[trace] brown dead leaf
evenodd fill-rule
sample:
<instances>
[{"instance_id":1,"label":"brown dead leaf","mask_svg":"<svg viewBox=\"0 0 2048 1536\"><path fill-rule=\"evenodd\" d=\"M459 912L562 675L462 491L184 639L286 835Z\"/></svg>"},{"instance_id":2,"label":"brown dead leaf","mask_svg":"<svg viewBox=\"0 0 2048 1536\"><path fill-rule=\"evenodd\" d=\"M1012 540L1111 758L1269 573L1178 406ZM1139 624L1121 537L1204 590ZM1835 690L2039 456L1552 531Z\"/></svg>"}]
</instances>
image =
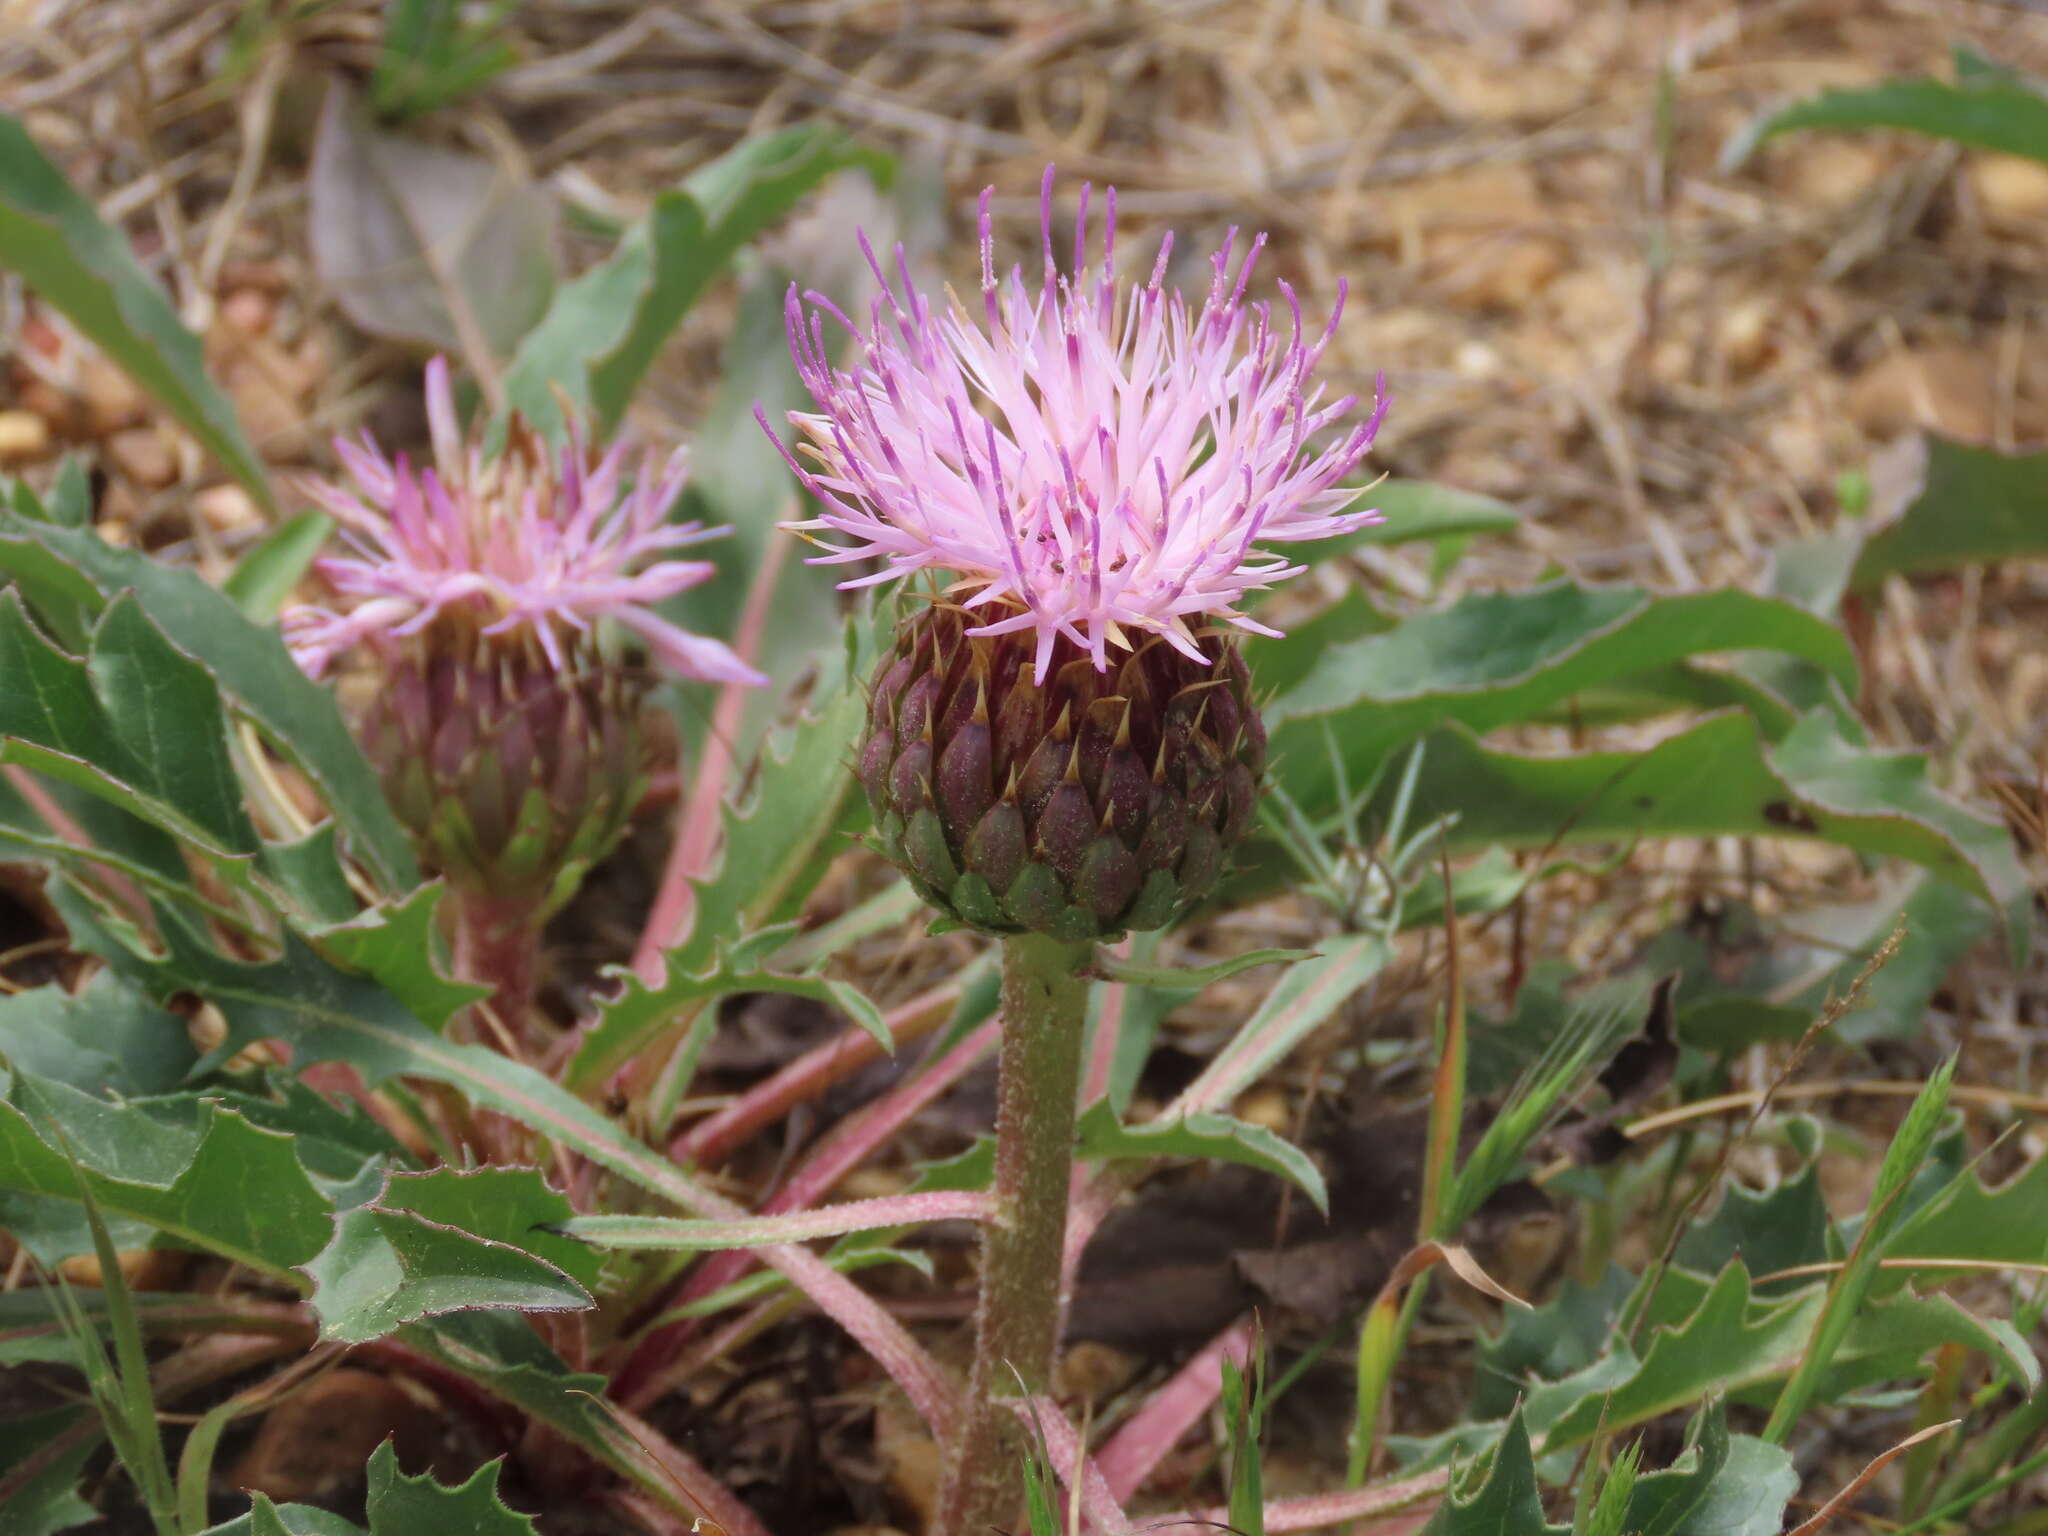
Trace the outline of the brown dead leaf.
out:
<instances>
[{"instance_id":1,"label":"brown dead leaf","mask_svg":"<svg viewBox=\"0 0 2048 1536\"><path fill-rule=\"evenodd\" d=\"M333 1369L286 1398L264 1418L252 1443L226 1475L231 1485L282 1500L320 1498L361 1478L367 1457L387 1438L392 1439L401 1465L415 1471L430 1463L438 1432L434 1414L386 1376L344 1366Z\"/></svg>"},{"instance_id":2,"label":"brown dead leaf","mask_svg":"<svg viewBox=\"0 0 2048 1536\"><path fill-rule=\"evenodd\" d=\"M310 241L316 268L351 321L372 334L465 354L474 365L505 357L544 311L554 286L555 211L549 196L508 164L378 131L370 126L344 90L330 89L316 136L310 178Z\"/></svg>"},{"instance_id":3,"label":"brown dead leaf","mask_svg":"<svg viewBox=\"0 0 2048 1536\"><path fill-rule=\"evenodd\" d=\"M1998 385L1994 352L1987 347L1945 344L1912 351L1892 351L1856 377L1844 397L1844 412L1870 438L1884 440L1919 426L1971 443L1990 442L1997 413Z\"/></svg>"}]
</instances>

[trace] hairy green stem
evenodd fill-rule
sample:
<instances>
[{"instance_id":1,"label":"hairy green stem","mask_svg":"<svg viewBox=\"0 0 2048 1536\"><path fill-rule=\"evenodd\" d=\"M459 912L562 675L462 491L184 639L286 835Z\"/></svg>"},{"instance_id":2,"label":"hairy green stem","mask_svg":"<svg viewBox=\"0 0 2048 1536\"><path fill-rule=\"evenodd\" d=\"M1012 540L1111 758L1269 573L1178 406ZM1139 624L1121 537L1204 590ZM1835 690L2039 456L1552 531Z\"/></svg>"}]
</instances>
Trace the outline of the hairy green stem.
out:
<instances>
[{"instance_id":1,"label":"hairy green stem","mask_svg":"<svg viewBox=\"0 0 2048 1536\"><path fill-rule=\"evenodd\" d=\"M991 1217L984 1231L976 1346L964 1422L947 1455L934 1536L980 1536L992 1526L1013 1529L1022 1498L1025 1441L1014 1407L1020 1393L1044 1393L1050 1381L1059 1324L1061 1276L1088 984L1079 974L1091 948L1030 934L1004 940L996 1163Z\"/></svg>"}]
</instances>

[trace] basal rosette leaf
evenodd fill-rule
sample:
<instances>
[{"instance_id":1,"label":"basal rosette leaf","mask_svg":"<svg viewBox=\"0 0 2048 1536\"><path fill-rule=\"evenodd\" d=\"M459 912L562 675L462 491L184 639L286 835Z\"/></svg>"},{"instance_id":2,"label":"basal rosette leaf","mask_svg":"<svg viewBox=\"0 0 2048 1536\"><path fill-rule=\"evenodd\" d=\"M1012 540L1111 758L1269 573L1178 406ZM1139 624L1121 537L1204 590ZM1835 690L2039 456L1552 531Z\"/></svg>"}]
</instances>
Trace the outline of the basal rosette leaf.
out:
<instances>
[{"instance_id":1,"label":"basal rosette leaf","mask_svg":"<svg viewBox=\"0 0 2048 1536\"><path fill-rule=\"evenodd\" d=\"M17 119L0 113L0 264L18 272L32 291L60 311L172 414L264 507L272 504L268 479L227 398L207 378L199 339L180 323L169 301L136 261L127 243L42 153Z\"/></svg>"},{"instance_id":2,"label":"basal rosette leaf","mask_svg":"<svg viewBox=\"0 0 2048 1536\"><path fill-rule=\"evenodd\" d=\"M1919 440L1915 458L1918 487L1894 518L1868 531L1849 574L1849 584L1862 591L1877 587L1889 576L1923 574L2007 560L2039 559L2048 549L2048 452L2006 453L1929 435Z\"/></svg>"},{"instance_id":3,"label":"basal rosette leaf","mask_svg":"<svg viewBox=\"0 0 2048 1536\"><path fill-rule=\"evenodd\" d=\"M189 1043L184 1021L157 1006L111 972L100 971L75 995L53 984L0 998L0 1062L19 1072L93 1094L116 1093L132 1098L169 1093L179 1087L199 1055Z\"/></svg>"},{"instance_id":4,"label":"basal rosette leaf","mask_svg":"<svg viewBox=\"0 0 2048 1536\"><path fill-rule=\"evenodd\" d=\"M1440 729L1425 739L1427 771L1420 776L1411 815L1417 821L1456 817L1446 833L1453 850L1495 844L1524 847L1670 836L1801 836L1916 863L2013 913L2029 889L2003 828L1927 785L1925 760L1912 754L1882 753L1844 743L1825 714L1808 715L1775 747L1766 743L1746 713L1724 712L1706 717L1649 748L1551 755L1491 749L1462 727ZM1383 791L1374 806L1383 817L1389 791ZM1288 758L1278 770L1286 780L1296 759Z\"/></svg>"},{"instance_id":5,"label":"basal rosette leaf","mask_svg":"<svg viewBox=\"0 0 2048 1536\"><path fill-rule=\"evenodd\" d=\"M232 960L184 941L158 955L105 924L77 891L60 887L59 898L73 932L149 995L161 998L183 990L216 1003L246 1039L279 1038L292 1048L294 1064L346 1059L373 1087L398 1074L448 1084L477 1106L511 1116L562 1149L577 1153L695 1216L726 1218L744 1213L546 1076L484 1047L452 1044L439 1037L375 979L338 970L290 933L278 960L252 963ZM764 1256L866 1346L905 1389L929 1422L947 1425L953 1412L953 1389L896 1320L843 1276L803 1248L779 1248Z\"/></svg>"},{"instance_id":6,"label":"basal rosette leaf","mask_svg":"<svg viewBox=\"0 0 2048 1536\"><path fill-rule=\"evenodd\" d=\"M272 746L310 777L347 835L350 849L393 891L411 890L420 881L408 842L384 800L381 787L344 723L330 691L313 682L294 664L274 628L250 621L229 598L191 571L157 562L139 551L110 547L90 528L66 528L24 519L16 512L0 508L0 569L41 612L51 591L67 602L88 594L91 620L129 593L170 647L204 670L219 690L223 707L256 723Z\"/></svg>"},{"instance_id":7,"label":"basal rosette leaf","mask_svg":"<svg viewBox=\"0 0 2048 1536\"><path fill-rule=\"evenodd\" d=\"M95 626L87 659L66 655L37 632L16 591L0 592L0 757L98 795L225 862L246 864L258 848L227 753L219 698L201 670L171 649L128 597L111 603Z\"/></svg>"},{"instance_id":8,"label":"basal rosette leaf","mask_svg":"<svg viewBox=\"0 0 2048 1536\"><path fill-rule=\"evenodd\" d=\"M442 1484L430 1474L408 1475L398 1467L393 1445L387 1440L370 1456L367 1513L370 1536L414 1536L423 1531L445 1530L469 1536L536 1536L532 1518L507 1509L498 1492L501 1462L487 1462L460 1484Z\"/></svg>"},{"instance_id":9,"label":"basal rosette leaf","mask_svg":"<svg viewBox=\"0 0 2048 1536\"><path fill-rule=\"evenodd\" d=\"M422 1173L390 1171L375 1199L339 1213L328 1245L302 1267L315 1284L313 1300L325 1336L347 1342L366 1342L419 1319L473 1309L553 1311L586 1309L599 1280L600 1258L588 1247L558 1235L552 1228L574 1215L568 1201L548 1187L535 1169L490 1167L468 1170L444 1168Z\"/></svg>"},{"instance_id":10,"label":"basal rosette leaf","mask_svg":"<svg viewBox=\"0 0 2048 1536\"><path fill-rule=\"evenodd\" d=\"M265 1274L297 1285L292 1269L313 1257L327 1240L336 1205L300 1161L293 1135L259 1128L235 1110L192 1098L112 1102L55 1082L15 1074L8 1101L0 1103L0 1190L11 1196L35 1196L45 1219L35 1224L16 1223L16 1235L48 1264L90 1248L70 1209L80 1198L80 1175L107 1218L146 1226L173 1243L225 1256Z\"/></svg>"},{"instance_id":11,"label":"basal rosette leaf","mask_svg":"<svg viewBox=\"0 0 2048 1536\"><path fill-rule=\"evenodd\" d=\"M1424 1536L1559 1536L1570 1527L1553 1525L1545 1518L1529 1432L1519 1408L1509 1418L1500 1437L1490 1451L1455 1472L1440 1504L1424 1529Z\"/></svg>"},{"instance_id":12,"label":"basal rosette leaf","mask_svg":"<svg viewBox=\"0 0 2048 1536\"><path fill-rule=\"evenodd\" d=\"M1859 675L1854 652L1840 630L1793 604L1729 589L1664 597L1632 585L1584 586L1563 579L1522 591L1473 594L1442 610L1416 615L1386 632L1334 646L1266 711L1278 743L1285 723L1337 715L1348 755L1358 760L1383 756L1408 740L1453 720L1479 733L1528 718L1582 693L1698 656L1765 650L1794 655L1821 667L1852 692Z\"/></svg>"},{"instance_id":13,"label":"basal rosette leaf","mask_svg":"<svg viewBox=\"0 0 2048 1536\"><path fill-rule=\"evenodd\" d=\"M725 995L752 990L806 995L839 1008L888 1045L880 1014L856 988L817 977L772 975L752 965L734 966L725 952L738 941L793 914L861 818L860 796L849 769L866 709L852 668L866 650L861 630L851 631L846 659L829 658L809 708L798 720L769 736L744 799L725 807L718 867L696 883L691 935L664 955L664 980L652 987L624 969L612 972L622 985L580 1043L562 1079L572 1089L586 1092L599 1085L683 1012Z\"/></svg>"},{"instance_id":14,"label":"basal rosette leaf","mask_svg":"<svg viewBox=\"0 0 2048 1536\"><path fill-rule=\"evenodd\" d=\"M659 349L709 285L721 276L739 250L829 175L857 165L881 182L892 174L894 161L882 152L861 147L829 124L805 124L745 140L726 155L696 171L679 189L658 193L649 212L626 232L611 256L560 289L546 313L522 341L506 380L507 405L553 435L563 428L556 387L579 409L593 410L604 426L615 425Z\"/></svg>"},{"instance_id":15,"label":"basal rosette leaf","mask_svg":"<svg viewBox=\"0 0 2048 1536\"><path fill-rule=\"evenodd\" d=\"M1306 1194L1319 1212L1328 1213L1328 1190L1320 1171L1308 1155L1270 1130L1222 1114L1202 1112L1131 1125L1121 1124L1108 1100L1101 1100L1082 1113L1077 1126L1077 1154L1086 1161L1180 1157L1212 1159L1254 1168L1287 1180Z\"/></svg>"}]
</instances>

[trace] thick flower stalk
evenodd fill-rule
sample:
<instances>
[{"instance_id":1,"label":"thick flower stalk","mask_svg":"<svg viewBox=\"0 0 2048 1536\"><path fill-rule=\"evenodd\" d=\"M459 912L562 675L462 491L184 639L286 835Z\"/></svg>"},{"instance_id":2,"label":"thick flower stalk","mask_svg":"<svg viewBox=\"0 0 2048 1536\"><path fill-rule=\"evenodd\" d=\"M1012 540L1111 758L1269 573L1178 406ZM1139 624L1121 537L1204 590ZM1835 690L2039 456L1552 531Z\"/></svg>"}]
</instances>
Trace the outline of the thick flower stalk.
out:
<instances>
[{"instance_id":1,"label":"thick flower stalk","mask_svg":"<svg viewBox=\"0 0 2048 1536\"><path fill-rule=\"evenodd\" d=\"M1247 296L1263 240L1224 239L1198 307L1170 285L1172 237L1162 242L1143 282L1118 280L1113 191L1092 265L1086 188L1068 270L1054 252L1051 171L1042 188L1042 278L997 274L987 193L980 204L981 302L934 307L915 287L899 254L894 278L867 252L881 290L865 327L817 297L789 294L786 323L798 370L818 409L791 413L787 460L820 507L794 529L822 547L815 564L880 562L848 587L931 572L927 600L909 613L876 673L858 766L882 849L943 914L1005 939L1004 1023L994 1215L987 1235L968 1426L948 1452L937 1530L947 1536L1012 1525L1017 1514L1019 1452L1006 1395L1045 1390L1053 1354L1087 960L1096 941L1173 922L1213 887L1255 813L1266 743L1236 636L1275 633L1249 612L1248 596L1304 569L1275 549L1350 532L1378 519L1346 482L1369 448L1385 409L1327 389L1315 376L1343 305L1314 333L1283 283L1284 317Z\"/></svg>"},{"instance_id":2,"label":"thick flower stalk","mask_svg":"<svg viewBox=\"0 0 2048 1536\"><path fill-rule=\"evenodd\" d=\"M537 929L621 837L644 780L640 720L650 673L621 654L620 636L637 637L658 666L678 676L724 682L764 680L719 641L688 633L660 617L654 605L712 575L712 565L673 554L725 531L667 519L687 473L684 453L630 464L623 443L596 458L575 428L558 455L517 422L496 456L460 432L447 365L438 358L427 367L425 396L435 464L416 470L403 456L388 458L370 438L335 445L353 484L311 483L307 495L337 520L347 553L319 561L317 568L340 600L336 608L300 607L285 615L286 639L303 669L319 678L347 653L364 652L377 678L358 730L425 862L455 888L468 969L516 1010L529 999Z\"/></svg>"}]
</instances>

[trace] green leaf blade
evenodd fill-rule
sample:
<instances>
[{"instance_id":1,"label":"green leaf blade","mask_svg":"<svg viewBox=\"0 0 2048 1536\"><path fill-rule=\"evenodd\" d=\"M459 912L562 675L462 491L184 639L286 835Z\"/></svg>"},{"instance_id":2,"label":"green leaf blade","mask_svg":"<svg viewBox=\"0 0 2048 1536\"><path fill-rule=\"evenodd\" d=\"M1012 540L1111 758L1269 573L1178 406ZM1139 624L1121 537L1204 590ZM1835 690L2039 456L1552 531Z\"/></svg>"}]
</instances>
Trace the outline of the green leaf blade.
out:
<instances>
[{"instance_id":1,"label":"green leaf blade","mask_svg":"<svg viewBox=\"0 0 2048 1536\"><path fill-rule=\"evenodd\" d=\"M243 432L232 406L206 377L200 341L179 322L167 299L137 264L126 243L42 153L17 118L0 113L0 262L20 274L28 286L60 311L162 405L267 509L274 505L265 469Z\"/></svg>"}]
</instances>

